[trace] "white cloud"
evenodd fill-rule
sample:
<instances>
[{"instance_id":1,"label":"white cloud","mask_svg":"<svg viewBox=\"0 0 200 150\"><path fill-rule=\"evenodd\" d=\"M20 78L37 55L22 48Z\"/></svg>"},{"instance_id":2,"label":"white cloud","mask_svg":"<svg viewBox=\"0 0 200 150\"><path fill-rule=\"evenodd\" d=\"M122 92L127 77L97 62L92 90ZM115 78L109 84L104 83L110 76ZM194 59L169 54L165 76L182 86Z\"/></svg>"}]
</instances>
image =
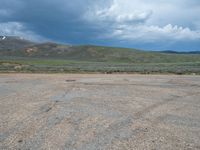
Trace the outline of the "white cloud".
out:
<instances>
[{"instance_id":1,"label":"white cloud","mask_svg":"<svg viewBox=\"0 0 200 150\"><path fill-rule=\"evenodd\" d=\"M195 18L199 18L200 11L199 7L191 7L191 5L187 6L185 2L189 3L188 0L179 1L181 0L174 1L170 0L169 1L159 0L152 1L146 0L113 0L109 7L95 7L86 13L84 17L88 22L94 22L95 26L102 26L108 30L105 30L110 32L99 36L113 39L114 38L132 41L143 42L153 42L169 40L172 41L196 40L200 40L200 31L197 27L192 29L191 25L192 26L195 22ZM187 19L184 17L188 17ZM197 26L197 22L195 25Z\"/></svg>"},{"instance_id":2,"label":"white cloud","mask_svg":"<svg viewBox=\"0 0 200 150\"><path fill-rule=\"evenodd\" d=\"M25 25L21 24L23 23L15 22L8 22L4 23L0 23L0 35L13 36L17 36L22 37L29 40L38 41L45 40L44 38L27 29L26 29Z\"/></svg>"},{"instance_id":3,"label":"white cloud","mask_svg":"<svg viewBox=\"0 0 200 150\"><path fill-rule=\"evenodd\" d=\"M130 10L126 8L126 2L124 2L128 0L124 0L122 4L121 2L123 1L113 0L113 2L110 6L105 8L99 7L97 7L97 6L92 9L91 9L85 14L84 18L89 21L95 21L93 20L100 21L116 23L137 23L144 22L151 16L152 12L152 10L148 9L130 9Z\"/></svg>"},{"instance_id":4,"label":"white cloud","mask_svg":"<svg viewBox=\"0 0 200 150\"><path fill-rule=\"evenodd\" d=\"M117 37L120 39L136 41L149 42L163 41L167 40L170 41L177 40L175 41L194 40L200 40L200 31L194 31L188 28L184 28L180 26L174 25L176 26L173 26L170 24L167 25L162 27L156 26L152 26L143 25L131 26L127 25L121 26L117 29L114 29L112 33L113 34L107 35L107 38L116 37Z\"/></svg>"}]
</instances>

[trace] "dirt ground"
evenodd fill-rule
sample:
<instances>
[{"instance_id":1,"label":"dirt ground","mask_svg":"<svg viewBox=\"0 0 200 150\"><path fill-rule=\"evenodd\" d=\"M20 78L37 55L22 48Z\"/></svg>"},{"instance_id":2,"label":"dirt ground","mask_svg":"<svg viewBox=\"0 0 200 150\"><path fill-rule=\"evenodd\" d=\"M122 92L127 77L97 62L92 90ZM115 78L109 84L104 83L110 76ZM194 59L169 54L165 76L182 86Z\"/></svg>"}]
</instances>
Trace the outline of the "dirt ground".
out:
<instances>
[{"instance_id":1,"label":"dirt ground","mask_svg":"<svg viewBox=\"0 0 200 150\"><path fill-rule=\"evenodd\" d=\"M59 149L74 150L130 150L134 149L143 150L179 150L181 149L190 150L200 149L200 76L153 75L129 75L75 74L0 74L0 150L15 149L27 150L50 149L55 150Z\"/></svg>"}]
</instances>

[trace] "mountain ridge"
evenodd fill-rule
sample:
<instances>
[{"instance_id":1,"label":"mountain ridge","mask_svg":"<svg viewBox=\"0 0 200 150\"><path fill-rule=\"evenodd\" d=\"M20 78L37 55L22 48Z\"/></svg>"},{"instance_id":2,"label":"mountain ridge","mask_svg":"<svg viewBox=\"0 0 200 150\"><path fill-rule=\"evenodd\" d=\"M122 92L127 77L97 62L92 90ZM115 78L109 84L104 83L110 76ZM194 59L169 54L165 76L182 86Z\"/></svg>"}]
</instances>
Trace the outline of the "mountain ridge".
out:
<instances>
[{"instance_id":1,"label":"mountain ridge","mask_svg":"<svg viewBox=\"0 0 200 150\"><path fill-rule=\"evenodd\" d=\"M135 49L126 48L110 47L90 45L69 45L54 43L55 42L36 43L19 37L5 36L0 36L0 56L18 57L37 58L65 59L72 60L88 61L109 62L113 62L136 63L156 63L179 62L187 62L200 61L200 57L199 53L195 53L189 52L190 55L186 55L189 53L182 52L182 53L174 51L166 51L160 52L156 51L146 51Z\"/></svg>"}]
</instances>

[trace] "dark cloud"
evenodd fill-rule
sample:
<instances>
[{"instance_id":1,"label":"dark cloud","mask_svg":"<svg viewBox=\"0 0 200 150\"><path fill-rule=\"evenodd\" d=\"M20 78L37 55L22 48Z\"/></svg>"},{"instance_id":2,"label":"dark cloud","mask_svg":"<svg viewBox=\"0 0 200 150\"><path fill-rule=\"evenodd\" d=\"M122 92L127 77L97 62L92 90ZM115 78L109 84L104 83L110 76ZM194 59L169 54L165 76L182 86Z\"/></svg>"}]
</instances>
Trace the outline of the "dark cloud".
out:
<instances>
[{"instance_id":1,"label":"dark cloud","mask_svg":"<svg viewBox=\"0 0 200 150\"><path fill-rule=\"evenodd\" d=\"M68 0L58 0L54 1L44 0L2 0L0 7L2 9L7 9L7 11L12 11L11 16L1 17L0 20L2 22L19 22L24 24L31 30L37 33L54 40L64 41L76 43L77 42L85 42L90 41L90 37L94 36L98 31L89 24L82 19L82 15L92 6L98 2L94 0L73 0L73 2ZM104 4L108 2L101 0L97 3Z\"/></svg>"},{"instance_id":2,"label":"dark cloud","mask_svg":"<svg viewBox=\"0 0 200 150\"><path fill-rule=\"evenodd\" d=\"M165 7L166 1L158 0L152 3L152 7L149 7L149 1L145 0L124 0L123 2L119 0L72 0L74 1L66 0L0 0L0 24L2 24L1 34L4 33L19 33L19 35L34 34L34 37L43 37L46 39L75 44L91 44L133 47L147 48L150 49L166 48L170 49L177 48L181 49L180 42L176 41L173 45L161 43L165 45L158 44L160 35L164 38L169 36L164 36L165 32L173 36L173 32L176 32L175 36L179 37L183 35L188 24L191 26L191 20L185 19L181 16L177 16L176 14L186 14L186 12L181 12L177 7L177 10L170 10L177 6L186 8L187 7L195 8L199 5L199 1L195 0L192 1L188 0L169 0L168 4L173 5ZM199 46L198 41L200 44L198 37L199 33L192 29L187 30L188 35L183 37L197 37L195 41L188 40L186 45ZM148 37L156 36L154 43L150 43L148 48L146 43L144 41ZM199 18L195 13L199 11L197 9L193 12L191 11L188 17L195 16L194 19ZM168 15L168 18L173 18L167 20L165 14L168 13L165 9L174 13L176 15ZM143 26L138 29L145 29L144 31L138 32L134 32L140 24ZM162 28L169 24L173 24L172 28L168 30L169 29ZM179 23L184 27L183 32L179 26L177 30L175 27ZM113 36L115 31L120 31L120 35L116 33L117 37ZM140 41L134 39L141 34ZM7 25L7 32L3 31L5 29L5 25ZM194 25L198 25L200 24L197 20ZM158 4L160 4L162 9L159 9ZM165 20L163 25L159 23ZM18 24L20 28L14 26ZM171 40L176 40L179 38L175 38ZM134 37L135 33L139 34ZM9 26L13 28L9 30ZM20 31L12 31L15 29ZM127 27L125 30L124 26ZM162 12L166 11L166 13ZM123 38L128 37L130 38Z\"/></svg>"}]
</instances>

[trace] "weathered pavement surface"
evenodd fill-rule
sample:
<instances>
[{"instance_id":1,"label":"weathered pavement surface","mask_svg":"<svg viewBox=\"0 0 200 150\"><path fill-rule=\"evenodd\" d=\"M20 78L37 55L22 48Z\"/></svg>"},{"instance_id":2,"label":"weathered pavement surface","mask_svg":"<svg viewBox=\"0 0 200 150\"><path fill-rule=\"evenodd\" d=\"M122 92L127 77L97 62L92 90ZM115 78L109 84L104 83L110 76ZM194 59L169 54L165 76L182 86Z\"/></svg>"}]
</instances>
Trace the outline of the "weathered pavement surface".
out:
<instances>
[{"instance_id":1,"label":"weathered pavement surface","mask_svg":"<svg viewBox=\"0 0 200 150\"><path fill-rule=\"evenodd\" d=\"M55 74L57 75L34 74L0 74L0 149L19 149L23 150L34 149L50 149L54 150L58 149L75 150L117 150L136 149L169 150L184 149L189 150L200 149L200 76L151 75L86 75L73 75Z\"/></svg>"}]
</instances>

